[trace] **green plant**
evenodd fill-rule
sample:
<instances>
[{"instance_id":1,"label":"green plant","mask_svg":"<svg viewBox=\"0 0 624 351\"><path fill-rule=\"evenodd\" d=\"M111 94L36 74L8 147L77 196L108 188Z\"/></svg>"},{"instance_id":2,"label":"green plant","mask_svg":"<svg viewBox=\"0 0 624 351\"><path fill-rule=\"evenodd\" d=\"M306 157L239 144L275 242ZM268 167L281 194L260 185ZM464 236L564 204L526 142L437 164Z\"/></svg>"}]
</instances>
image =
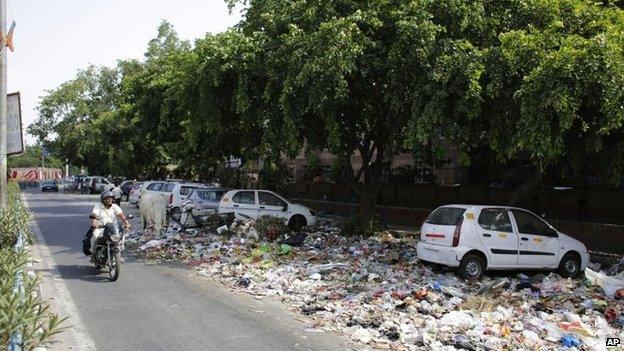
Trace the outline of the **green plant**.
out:
<instances>
[{"instance_id":1,"label":"green plant","mask_svg":"<svg viewBox=\"0 0 624 351\"><path fill-rule=\"evenodd\" d=\"M257 231L260 238L271 242L276 240L276 239L289 231L283 219L278 217L271 216L263 216L257 219L255 223L255 228Z\"/></svg>"},{"instance_id":2,"label":"green plant","mask_svg":"<svg viewBox=\"0 0 624 351\"><path fill-rule=\"evenodd\" d=\"M47 344L53 337L67 328L61 325L67 318L62 318L52 312L49 306L39 298L36 292L39 283L38 278L28 276L25 272L25 267L28 261L28 253L23 249L15 250L14 246L20 232L27 236L27 222L30 216L20 201L17 184L10 182L9 187L7 206L0 214L0 338L0 346L6 349L13 334L17 333L21 335L23 349L31 350L38 346ZM22 280L22 291L15 291L17 277Z\"/></svg>"}]
</instances>

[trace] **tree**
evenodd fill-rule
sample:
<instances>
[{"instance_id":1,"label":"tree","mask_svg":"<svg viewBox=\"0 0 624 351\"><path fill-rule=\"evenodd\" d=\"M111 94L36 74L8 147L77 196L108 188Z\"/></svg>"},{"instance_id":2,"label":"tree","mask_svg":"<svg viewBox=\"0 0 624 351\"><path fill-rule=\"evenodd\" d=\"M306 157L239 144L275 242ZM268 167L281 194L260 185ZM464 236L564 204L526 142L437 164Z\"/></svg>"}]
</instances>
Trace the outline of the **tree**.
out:
<instances>
[{"instance_id":1,"label":"tree","mask_svg":"<svg viewBox=\"0 0 624 351\"><path fill-rule=\"evenodd\" d=\"M407 87L393 83L394 69L387 61L394 44L399 41L400 35L395 24L399 19L396 14L401 5L391 1L326 1L320 2L273 0L251 1L239 28L243 35L260 48L254 59L261 61L254 67L262 67L261 73L255 71L243 75L243 80L260 83L243 92L242 100L254 102L255 108L241 111L242 120L261 122L262 139L260 149L265 155L277 157L282 150L292 156L299 152L305 141L310 148L327 148L343 160L347 171L349 183L362 197L363 217L371 218L384 158L396 152L402 146L409 115L409 106L395 102L391 97ZM351 158L357 152L363 158L362 166L355 170Z\"/></svg>"},{"instance_id":2,"label":"tree","mask_svg":"<svg viewBox=\"0 0 624 351\"><path fill-rule=\"evenodd\" d=\"M424 145L439 147L450 145L460 146L469 161L484 154L490 159L486 164L498 163L498 170L502 164L526 160L534 166L533 177L528 182L536 186L542 173L585 175L590 168L606 169L615 184L621 183L624 167L618 150L622 150L622 133L624 73L623 47L624 13L616 7L577 0L548 1L544 0L471 3L443 0L432 2L412 2L413 6L406 6L398 24L403 32L404 43L390 61L398 73L397 79L412 82L398 99L409 102L412 108L409 136L410 145L415 148ZM422 30L428 27L435 28L423 42ZM422 17L423 5L431 15Z\"/></svg>"}]
</instances>

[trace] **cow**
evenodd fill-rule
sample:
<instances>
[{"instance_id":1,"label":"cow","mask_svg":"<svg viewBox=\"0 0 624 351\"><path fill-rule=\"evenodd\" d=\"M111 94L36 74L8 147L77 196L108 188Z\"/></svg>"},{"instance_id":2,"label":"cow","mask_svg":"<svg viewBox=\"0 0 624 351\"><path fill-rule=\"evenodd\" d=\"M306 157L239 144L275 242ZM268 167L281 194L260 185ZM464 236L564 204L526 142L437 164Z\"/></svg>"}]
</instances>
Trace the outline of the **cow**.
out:
<instances>
[{"instance_id":1,"label":"cow","mask_svg":"<svg viewBox=\"0 0 624 351\"><path fill-rule=\"evenodd\" d=\"M164 227L166 226L166 206L167 206L165 198L157 194L147 193L141 196L140 205L140 213L142 222L142 226L145 236L150 230L154 231L155 235L159 235Z\"/></svg>"}]
</instances>

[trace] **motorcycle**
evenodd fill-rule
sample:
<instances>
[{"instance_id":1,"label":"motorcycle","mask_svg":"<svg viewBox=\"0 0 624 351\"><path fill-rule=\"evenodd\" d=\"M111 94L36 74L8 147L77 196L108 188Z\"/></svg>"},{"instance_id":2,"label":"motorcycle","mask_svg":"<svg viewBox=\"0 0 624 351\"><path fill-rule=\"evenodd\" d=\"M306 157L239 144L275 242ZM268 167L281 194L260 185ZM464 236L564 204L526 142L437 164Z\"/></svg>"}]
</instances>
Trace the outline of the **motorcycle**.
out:
<instances>
[{"instance_id":1,"label":"motorcycle","mask_svg":"<svg viewBox=\"0 0 624 351\"><path fill-rule=\"evenodd\" d=\"M111 223L105 224L103 235L97 239L94 253L93 254L93 262L98 271L104 267L108 267L110 280L115 281L119 278L120 270L120 266L122 262L121 253L125 248L125 242L126 230L121 227L121 223L118 222L116 225ZM89 242L90 246L90 236L86 235L84 243ZM101 221L101 219L96 216L92 215L89 218ZM126 219L132 219L133 215L128 215Z\"/></svg>"}]
</instances>

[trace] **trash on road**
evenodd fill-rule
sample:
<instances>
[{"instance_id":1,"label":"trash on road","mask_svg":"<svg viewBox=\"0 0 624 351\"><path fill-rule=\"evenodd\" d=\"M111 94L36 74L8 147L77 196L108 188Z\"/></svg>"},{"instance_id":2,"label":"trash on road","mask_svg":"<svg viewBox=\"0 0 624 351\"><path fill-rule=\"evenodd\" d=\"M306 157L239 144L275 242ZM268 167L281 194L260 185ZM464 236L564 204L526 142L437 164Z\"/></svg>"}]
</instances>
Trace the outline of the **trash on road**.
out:
<instances>
[{"instance_id":1,"label":"trash on road","mask_svg":"<svg viewBox=\"0 0 624 351\"><path fill-rule=\"evenodd\" d=\"M602 350L608 337L624 337L624 273L617 269L606 272L586 271L586 279L565 279L553 273L545 274L485 277L479 282L465 282L452 272L440 272L418 260L415 250L415 237L384 234L367 238L342 236L338 228L328 226L315 228L299 233L272 232L272 222L265 223L259 231L254 222L237 220L225 231L199 229L180 231L168 238L148 241L138 248L142 258L149 259L184 261L195 268L198 274L217 280L234 290L250 294L259 299L272 297L280 299L290 309L305 315L312 320L303 330L310 332L322 331L344 333L353 341L377 348L399 350L502 350L507 349L546 350L575 349Z\"/></svg>"}]
</instances>

